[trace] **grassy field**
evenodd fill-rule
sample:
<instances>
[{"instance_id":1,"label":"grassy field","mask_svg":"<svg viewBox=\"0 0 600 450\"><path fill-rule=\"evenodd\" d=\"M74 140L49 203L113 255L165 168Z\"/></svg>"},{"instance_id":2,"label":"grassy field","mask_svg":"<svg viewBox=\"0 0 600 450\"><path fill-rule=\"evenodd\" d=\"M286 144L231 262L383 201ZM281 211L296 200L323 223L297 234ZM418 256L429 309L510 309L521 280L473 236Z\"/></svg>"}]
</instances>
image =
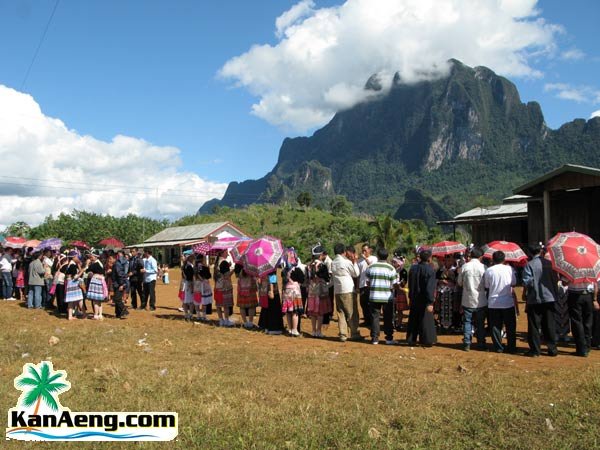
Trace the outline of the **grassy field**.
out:
<instances>
[{"instance_id":1,"label":"grassy field","mask_svg":"<svg viewBox=\"0 0 600 450\"><path fill-rule=\"evenodd\" d=\"M60 400L73 411L176 411L179 415L179 437L175 443L23 443L8 440L2 448L164 448L271 449L434 448L446 449L475 448L577 448L600 448L600 351L587 358L573 357L574 347L561 347L559 357L530 359L520 356L460 351L460 336L444 336L436 348L340 343L335 340L335 321L327 331L328 339L292 338L184 322L177 310L176 280L169 286L158 286L158 309L154 312L132 311L130 320L81 320L70 322L43 311L29 311L16 303L0 303L0 381L0 412L14 406L20 393L13 388L13 380L21 371L24 363L52 359L55 369L66 369L72 387ZM48 341L53 335L61 341L52 347ZM519 331L524 331L524 319L520 318ZM526 342L519 340L520 349L525 350ZM147 345L137 345L145 337ZM310 326L305 320L304 331Z\"/></svg>"}]
</instances>

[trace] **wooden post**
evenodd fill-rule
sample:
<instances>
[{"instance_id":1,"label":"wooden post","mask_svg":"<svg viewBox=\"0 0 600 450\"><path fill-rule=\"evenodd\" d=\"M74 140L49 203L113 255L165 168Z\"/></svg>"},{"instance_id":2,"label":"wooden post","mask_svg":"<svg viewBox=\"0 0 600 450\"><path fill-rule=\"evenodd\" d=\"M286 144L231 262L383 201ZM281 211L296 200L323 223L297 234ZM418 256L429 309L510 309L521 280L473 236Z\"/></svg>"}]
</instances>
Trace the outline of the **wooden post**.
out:
<instances>
[{"instance_id":1,"label":"wooden post","mask_svg":"<svg viewBox=\"0 0 600 450\"><path fill-rule=\"evenodd\" d=\"M550 200L550 193L548 190L544 190L543 195L543 206L544 228L544 243L547 243L550 238L551 228L551 220L550 213L551 215Z\"/></svg>"}]
</instances>

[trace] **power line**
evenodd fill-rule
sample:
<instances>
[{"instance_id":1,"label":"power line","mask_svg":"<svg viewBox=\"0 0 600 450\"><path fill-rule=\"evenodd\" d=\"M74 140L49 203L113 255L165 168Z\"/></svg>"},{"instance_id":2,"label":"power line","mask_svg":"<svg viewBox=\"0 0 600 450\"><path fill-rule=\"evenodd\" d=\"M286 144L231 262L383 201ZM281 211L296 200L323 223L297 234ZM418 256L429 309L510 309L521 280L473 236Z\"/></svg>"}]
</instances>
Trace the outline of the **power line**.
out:
<instances>
[{"instance_id":1,"label":"power line","mask_svg":"<svg viewBox=\"0 0 600 450\"><path fill-rule=\"evenodd\" d=\"M20 87L20 91L23 91L24 87L29 75L32 68L34 64L40 49L45 39L47 32L52 21L58 6L61 0L56 0L54 7L50 16L47 22L43 33L26 72Z\"/></svg>"}]
</instances>

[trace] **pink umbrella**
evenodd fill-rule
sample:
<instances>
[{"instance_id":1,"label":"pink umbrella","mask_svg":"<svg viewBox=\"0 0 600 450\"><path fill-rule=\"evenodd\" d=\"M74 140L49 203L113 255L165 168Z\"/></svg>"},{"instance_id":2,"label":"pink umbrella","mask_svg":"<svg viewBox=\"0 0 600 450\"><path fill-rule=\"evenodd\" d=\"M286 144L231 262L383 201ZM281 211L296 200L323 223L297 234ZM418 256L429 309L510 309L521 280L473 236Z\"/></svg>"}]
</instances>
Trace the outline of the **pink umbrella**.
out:
<instances>
[{"instance_id":1,"label":"pink umbrella","mask_svg":"<svg viewBox=\"0 0 600 450\"><path fill-rule=\"evenodd\" d=\"M26 241L23 245L23 247L30 248L36 248L40 245L41 241L39 240L34 239Z\"/></svg>"},{"instance_id":2,"label":"pink umbrella","mask_svg":"<svg viewBox=\"0 0 600 450\"><path fill-rule=\"evenodd\" d=\"M440 257L441 256L451 255L451 254L464 252L467 248L459 242L451 241L442 241L432 245L430 249L432 251L432 255Z\"/></svg>"},{"instance_id":3,"label":"pink umbrella","mask_svg":"<svg viewBox=\"0 0 600 450\"><path fill-rule=\"evenodd\" d=\"M121 241L114 237L110 237L112 238L107 238L100 241L99 243L101 246L114 248L117 249L121 249L125 247L125 244Z\"/></svg>"},{"instance_id":4,"label":"pink umbrella","mask_svg":"<svg viewBox=\"0 0 600 450\"><path fill-rule=\"evenodd\" d=\"M25 238L19 237L6 237L2 243L2 247L7 248L17 249L21 249L23 247L27 240Z\"/></svg>"},{"instance_id":5,"label":"pink umbrella","mask_svg":"<svg viewBox=\"0 0 600 450\"><path fill-rule=\"evenodd\" d=\"M76 241L71 242L71 246L88 250L90 249L89 245L86 242L78 240Z\"/></svg>"},{"instance_id":6,"label":"pink umbrella","mask_svg":"<svg viewBox=\"0 0 600 450\"><path fill-rule=\"evenodd\" d=\"M252 240L248 239L247 239L240 241L232 248L230 253L234 263L240 263L241 257L246 251Z\"/></svg>"},{"instance_id":7,"label":"pink umbrella","mask_svg":"<svg viewBox=\"0 0 600 450\"><path fill-rule=\"evenodd\" d=\"M203 242L196 244L192 247L195 253L204 254L215 255L219 253L224 250L230 250L234 248L234 246L241 242L246 241L250 241L252 238L244 237L240 237L233 236L229 237L226 237L219 239L212 244L208 242Z\"/></svg>"},{"instance_id":8,"label":"pink umbrella","mask_svg":"<svg viewBox=\"0 0 600 450\"><path fill-rule=\"evenodd\" d=\"M240 261L247 273L259 277L267 274L275 270L283 254L283 247L280 240L273 237L265 236L250 243L245 253L241 256Z\"/></svg>"}]
</instances>

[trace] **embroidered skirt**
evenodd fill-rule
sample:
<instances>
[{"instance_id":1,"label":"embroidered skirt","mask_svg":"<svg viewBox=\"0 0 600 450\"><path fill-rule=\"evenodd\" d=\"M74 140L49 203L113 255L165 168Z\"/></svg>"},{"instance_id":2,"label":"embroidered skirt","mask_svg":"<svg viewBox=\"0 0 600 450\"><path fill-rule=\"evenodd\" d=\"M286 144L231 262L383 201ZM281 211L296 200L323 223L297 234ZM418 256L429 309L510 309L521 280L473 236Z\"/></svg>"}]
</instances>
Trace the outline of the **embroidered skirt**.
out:
<instances>
[{"instance_id":1,"label":"embroidered skirt","mask_svg":"<svg viewBox=\"0 0 600 450\"><path fill-rule=\"evenodd\" d=\"M83 300L83 293L81 289L80 285L78 281L71 280L67 280L66 288L65 301L66 303L73 302L77 302Z\"/></svg>"},{"instance_id":2,"label":"embroidered skirt","mask_svg":"<svg viewBox=\"0 0 600 450\"><path fill-rule=\"evenodd\" d=\"M103 301L107 299L108 295L108 288L105 281L104 277L100 277L94 276L90 281L88 288L87 295L87 299L94 301Z\"/></svg>"}]
</instances>

